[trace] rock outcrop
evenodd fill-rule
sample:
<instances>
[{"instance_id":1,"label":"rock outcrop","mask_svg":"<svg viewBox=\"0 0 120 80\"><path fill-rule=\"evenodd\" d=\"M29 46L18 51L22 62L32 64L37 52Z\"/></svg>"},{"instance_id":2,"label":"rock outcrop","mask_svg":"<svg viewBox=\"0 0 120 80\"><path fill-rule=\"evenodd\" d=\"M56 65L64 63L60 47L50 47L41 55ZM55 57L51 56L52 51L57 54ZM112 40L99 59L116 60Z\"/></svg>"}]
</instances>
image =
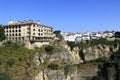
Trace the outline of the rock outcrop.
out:
<instances>
[{"instance_id":1,"label":"rock outcrop","mask_svg":"<svg viewBox=\"0 0 120 80\"><path fill-rule=\"evenodd\" d=\"M98 72L97 66L95 67L89 67L88 65L88 68L82 69L80 71L78 67L73 67L73 68L72 72L67 74L66 76L65 73L65 69L63 68L61 68L57 70L52 70L48 68L45 68L44 71L44 73L41 69L38 75L36 75L35 80L83 80L88 77L92 77L96 75L97 75L97 70ZM47 58L49 62L58 61L62 63L63 63L64 68L67 65L72 64L70 65L82 63L83 61L80 56L80 49L79 49L76 47L71 51L69 47L67 45L63 47L65 48L64 49L49 56L49 59L46 54L40 55L42 56L36 55L34 59L34 60L37 64L38 66L45 62L46 57ZM93 60L99 58L105 57L109 57L111 54L113 52L118 50L119 45L115 48L112 46L100 45L96 45L98 46L91 47L85 48L87 49L82 49L82 51L85 57L85 60ZM112 48L112 52L111 50ZM44 78L43 76L44 74Z\"/></svg>"}]
</instances>

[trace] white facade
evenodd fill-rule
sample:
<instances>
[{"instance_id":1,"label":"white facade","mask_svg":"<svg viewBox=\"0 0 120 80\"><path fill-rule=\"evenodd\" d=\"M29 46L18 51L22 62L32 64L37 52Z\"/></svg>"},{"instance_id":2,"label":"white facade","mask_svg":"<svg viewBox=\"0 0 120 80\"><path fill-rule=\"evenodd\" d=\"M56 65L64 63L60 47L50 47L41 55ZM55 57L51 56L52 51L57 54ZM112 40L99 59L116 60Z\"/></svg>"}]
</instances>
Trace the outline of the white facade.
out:
<instances>
[{"instance_id":1,"label":"white facade","mask_svg":"<svg viewBox=\"0 0 120 80\"><path fill-rule=\"evenodd\" d=\"M86 32L88 33L83 33L82 36L82 40L90 40L90 33Z\"/></svg>"},{"instance_id":2,"label":"white facade","mask_svg":"<svg viewBox=\"0 0 120 80\"><path fill-rule=\"evenodd\" d=\"M96 39L105 38L110 38L114 36L114 33L110 32L87 32L83 33L62 33L60 34L64 37L65 41L74 41L78 42L86 40Z\"/></svg>"}]
</instances>

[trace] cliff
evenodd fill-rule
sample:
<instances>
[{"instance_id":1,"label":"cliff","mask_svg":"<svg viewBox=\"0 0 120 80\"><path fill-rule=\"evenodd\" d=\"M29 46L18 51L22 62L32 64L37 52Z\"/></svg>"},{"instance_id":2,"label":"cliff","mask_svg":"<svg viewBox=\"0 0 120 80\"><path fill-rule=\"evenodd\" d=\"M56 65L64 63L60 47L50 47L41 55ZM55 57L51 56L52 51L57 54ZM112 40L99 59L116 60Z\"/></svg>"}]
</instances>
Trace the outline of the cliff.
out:
<instances>
[{"instance_id":1,"label":"cliff","mask_svg":"<svg viewBox=\"0 0 120 80\"><path fill-rule=\"evenodd\" d=\"M97 68L99 64L100 63L87 63L85 64L83 63L84 61L81 57L80 54L84 54L85 61L96 60L96 59L104 57L110 57L111 54L114 50L114 52L118 50L119 46L118 44L117 47L111 46L100 44L99 45L91 47L90 47L83 49L79 49L78 47L74 47L72 51L69 49L71 48L66 45L64 45L64 47L58 52L56 52L48 57L47 54L44 54L40 56L37 54L34 59L34 60L38 66L45 65L44 68L39 70L39 74L35 76L35 80L83 80L87 78L92 77L96 75L97 75L98 68ZM48 68L49 63L50 64L53 63L56 62L60 63L60 65L57 69L53 70L54 69ZM45 62L47 64L44 64Z\"/></svg>"},{"instance_id":2,"label":"cliff","mask_svg":"<svg viewBox=\"0 0 120 80\"><path fill-rule=\"evenodd\" d=\"M54 43L52 43L49 45L45 45L40 48L35 48L34 50L30 50L24 47L24 45L20 45L16 43L7 43L1 46L0 47L0 80L10 79L19 80L84 80L88 78L90 78L96 75L97 75L98 67L98 65L103 63L105 60L109 58L111 54L119 50L120 49L118 41L116 41L115 44L111 43L112 42L102 44L92 45L88 43L83 44L83 43L73 47L73 49L70 48L67 44L63 42L58 41ZM111 75L114 76L114 74L112 74L112 70L115 71L115 74L118 73L117 68L114 66L109 66L107 67L111 69L105 69L111 72L107 75L109 76ZM114 62L116 59L114 54L113 57L111 58L111 62L109 59L108 63ZM119 59L119 55L117 54L118 61ZM114 70L115 68L116 70L116 71ZM4 77L7 76L9 77Z\"/></svg>"}]
</instances>

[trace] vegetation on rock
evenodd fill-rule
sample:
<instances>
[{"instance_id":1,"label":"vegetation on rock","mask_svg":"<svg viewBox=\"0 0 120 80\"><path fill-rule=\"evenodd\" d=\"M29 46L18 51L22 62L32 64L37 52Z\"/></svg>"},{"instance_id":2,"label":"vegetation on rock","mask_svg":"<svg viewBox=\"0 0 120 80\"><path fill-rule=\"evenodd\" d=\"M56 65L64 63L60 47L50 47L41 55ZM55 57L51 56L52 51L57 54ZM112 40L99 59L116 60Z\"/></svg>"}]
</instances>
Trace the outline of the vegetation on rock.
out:
<instances>
[{"instance_id":1,"label":"vegetation on rock","mask_svg":"<svg viewBox=\"0 0 120 80\"><path fill-rule=\"evenodd\" d=\"M67 45L69 46L72 51L74 47L79 47L77 48L82 49L95 46L101 44L111 46L118 46L116 45L120 44L120 40L117 40L109 41L105 39L97 39L99 40L94 39L89 41L83 42L83 41L75 43L77 42L75 42L67 41Z\"/></svg>"},{"instance_id":2,"label":"vegetation on rock","mask_svg":"<svg viewBox=\"0 0 120 80\"><path fill-rule=\"evenodd\" d=\"M58 70L62 65L63 67L62 63L61 63L57 61L58 62L50 62L52 63L48 64L48 68L50 68L52 70Z\"/></svg>"}]
</instances>

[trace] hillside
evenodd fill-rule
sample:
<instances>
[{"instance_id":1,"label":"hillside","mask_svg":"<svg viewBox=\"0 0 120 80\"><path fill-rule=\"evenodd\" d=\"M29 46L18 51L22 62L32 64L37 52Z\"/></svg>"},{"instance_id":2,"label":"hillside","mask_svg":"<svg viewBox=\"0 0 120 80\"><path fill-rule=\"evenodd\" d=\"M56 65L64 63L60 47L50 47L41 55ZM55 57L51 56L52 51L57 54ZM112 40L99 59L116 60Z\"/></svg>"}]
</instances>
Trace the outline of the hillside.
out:
<instances>
[{"instance_id":1,"label":"hillside","mask_svg":"<svg viewBox=\"0 0 120 80\"><path fill-rule=\"evenodd\" d=\"M6 46L1 46L0 49L0 80L32 80L32 77L36 75L37 71L37 67L38 68L33 61L33 58L35 54L35 51L33 50L29 50L23 46L21 45L15 44L11 43L13 44L10 44Z\"/></svg>"}]
</instances>

